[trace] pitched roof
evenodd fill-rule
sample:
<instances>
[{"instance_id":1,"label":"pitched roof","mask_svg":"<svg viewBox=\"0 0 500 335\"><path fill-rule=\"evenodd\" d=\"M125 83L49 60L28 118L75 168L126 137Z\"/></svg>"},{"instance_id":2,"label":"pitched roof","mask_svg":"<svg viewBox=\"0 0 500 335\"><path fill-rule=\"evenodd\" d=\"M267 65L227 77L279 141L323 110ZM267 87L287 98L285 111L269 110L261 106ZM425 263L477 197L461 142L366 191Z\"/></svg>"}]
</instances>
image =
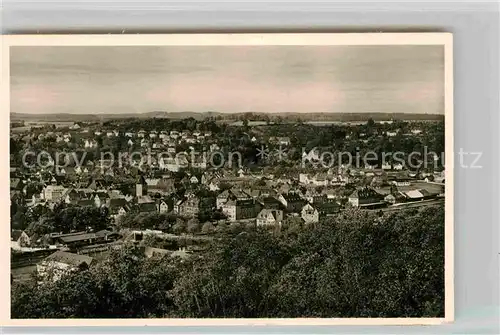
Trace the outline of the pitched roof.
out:
<instances>
[{"instance_id":1,"label":"pitched roof","mask_svg":"<svg viewBox=\"0 0 500 335\"><path fill-rule=\"evenodd\" d=\"M321 214L332 214L337 212L340 210L340 206L339 204L335 202L331 202L327 201L322 203L316 204L314 206L318 211Z\"/></svg>"},{"instance_id":2,"label":"pitched roof","mask_svg":"<svg viewBox=\"0 0 500 335\"><path fill-rule=\"evenodd\" d=\"M96 192L94 195L94 199L97 195L101 200L104 199L109 199L110 197L108 193L106 192Z\"/></svg>"},{"instance_id":3,"label":"pitched roof","mask_svg":"<svg viewBox=\"0 0 500 335\"><path fill-rule=\"evenodd\" d=\"M418 198L422 198L425 196L418 190L411 190L406 192L405 191L405 195L409 198L414 199Z\"/></svg>"},{"instance_id":4,"label":"pitched roof","mask_svg":"<svg viewBox=\"0 0 500 335\"><path fill-rule=\"evenodd\" d=\"M243 199L248 198L251 196L242 190L236 189L231 189L230 192L233 196L239 199Z\"/></svg>"},{"instance_id":5,"label":"pitched roof","mask_svg":"<svg viewBox=\"0 0 500 335\"><path fill-rule=\"evenodd\" d=\"M137 203L140 204L154 203L154 202L150 196L146 195L144 196L139 196L137 199Z\"/></svg>"},{"instance_id":6,"label":"pitched roof","mask_svg":"<svg viewBox=\"0 0 500 335\"><path fill-rule=\"evenodd\" d=\"M268 204L277 204L281 205L281 202L279 200L272 196L267 196L269 197L264 197L260 199L260 202L265 205Z\"/></svg>"},{"instance_id":7,"label":"pitched roof","mask_svg":"<svg viewBox=\"0 0 500 335\"><path fill-rule=\"evenodd\" d=\"M216 197L219 199L227 199L225 198L229 197L230 193L229 195L229 190L226 190L222 192Z\"/></svg>"},{"instance_id":8,"label":"pitched roof","mask_svg":"<svg viewBox=\"0 0 500 335\"><path fill-rule=\"evenodd\" d=\"M157 210L156 205L154 202L152 203L141 203L138 205L139 211L140 212L153 212Z\"/></svg>"},{"instance_id":9,"label":"pitched roof","mask_svg":"<svg viewBox=\"0 0 500 335\"><path fill-rule=\"evenodd\" d=\"M62 251L58 251L45 258L46 261L52 261L71 265L75 266L79 266L84 263L88 265L92 264L93 258L84 255L80 255L72 253Z\"/></svg>"},{"instance_id":10,"label":"pitched roof","mask_svg":"<svg viewBox=\"0 0 500 335\"><path fill-rule=\"evenodd\" d=\"M268 209L264 209L260 211L257 217L257 218L262 219L269 217L269 215L272 215L275 220L279 219L278 218L277 214L278 210Z\"/></svg>"},{"instance_id":11,"label":"pitched roof","mask_svg":"<svg viewBox=\"0 0 500 335\"><path fill-rule=\"evenodd\" d=\"M113 198L109 200L108 203L109 208L113 209L114 208L119 208L125 206L127 203L126 199L122 198Z\"/></svg>"}]
</instances>

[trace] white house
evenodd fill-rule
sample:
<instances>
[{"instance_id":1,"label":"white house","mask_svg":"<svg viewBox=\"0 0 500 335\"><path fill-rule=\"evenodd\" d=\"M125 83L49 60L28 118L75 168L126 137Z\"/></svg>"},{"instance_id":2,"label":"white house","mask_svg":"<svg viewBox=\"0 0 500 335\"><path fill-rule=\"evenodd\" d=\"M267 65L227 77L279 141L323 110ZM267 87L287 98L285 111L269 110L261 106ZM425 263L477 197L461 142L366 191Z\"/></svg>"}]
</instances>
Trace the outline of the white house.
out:
<instances>
[{"instance_id":1,"label":"white house","mask_svg":"<svg viewBox=\"0 0 500 335\"><path fill-rule=\"evenodd\" d=\"M21 250L21 248L25 247L29 247L31 243L31 241L29 237L24 231L18 230L13 230L11 233L11 248L15 250Z\"/></svg>"},{"instance_id":2,"label":"white house","mask_svg":"<svg viewBox=\"0 0 500 335\"><path fill-rule=\"evenodd\" d=\"M315 223L319 222L319 211L312 206L313 205L307 204L302 208L301 215L302 218L306 224Z\"/></svg>"},{"instance_id":3,"label":"white house","mask_svg":"<svg viewBox=\"0 0 500 335\"><path fill-rule=\"evenodd\" d=\"M98 144L96 140L87 140L89 139L85 140L85 148L94 148L98 146Z\"/></svg>"},{"instance_id":4,"label":"white house","mask_svg":"<svg viewBox=\"0 0 500 335\"><path fill-rule=\"evenodd\" d=\"M283 211L281 210L268 209L265 209L261 210L257 217L256 222L258 226L271 225L278 225L282 223L283 219Z\"/></svg>"},{"instance_id":5,"label":"white house","mask_svg":"<svg viewBox=\"0 0 500 335\"><path fill-rule=\"evenodd\" d=\"M40 198L48 201L58 201L62 198L66 191L66 188L62 186L58 185L47 185L42 191L40 195Z\"/></svg>"},{"instance_id":6,"label":"white house","mask_svg":"<svg viewBox=\"0 0 500 335\"><path fill-rule=\"evenodd\" d=\"M162 200L159 204L158 207L158 209L160 213L164 213L168 212L168 206L166 202Z\"/></svg>"}]
</instances>

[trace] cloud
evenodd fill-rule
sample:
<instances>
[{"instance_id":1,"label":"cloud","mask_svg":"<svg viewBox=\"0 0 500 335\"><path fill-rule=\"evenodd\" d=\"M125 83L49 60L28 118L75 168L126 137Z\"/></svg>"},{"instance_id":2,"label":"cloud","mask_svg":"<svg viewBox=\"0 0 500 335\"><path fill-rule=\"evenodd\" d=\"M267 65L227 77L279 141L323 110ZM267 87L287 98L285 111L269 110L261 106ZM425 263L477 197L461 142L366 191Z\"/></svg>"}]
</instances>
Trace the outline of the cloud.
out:
<instances>
[{"instance_id":1,"label":"cloud","mask_svg":"<svg viewBox=\"0 0 500 335\"><path fill-rule=\"evenodd\" d=\"M244 111L267 112L366 112L370 111L423 113L428 112L443 113L443 52L440 46L325 46L288 46L218 47L16 47L11 54L12 93L11 98L12 112L47 113L67 112L90 113L118 112L122 110L145 112L154 110L239 112Z\"/></svg>"}]
</instances>

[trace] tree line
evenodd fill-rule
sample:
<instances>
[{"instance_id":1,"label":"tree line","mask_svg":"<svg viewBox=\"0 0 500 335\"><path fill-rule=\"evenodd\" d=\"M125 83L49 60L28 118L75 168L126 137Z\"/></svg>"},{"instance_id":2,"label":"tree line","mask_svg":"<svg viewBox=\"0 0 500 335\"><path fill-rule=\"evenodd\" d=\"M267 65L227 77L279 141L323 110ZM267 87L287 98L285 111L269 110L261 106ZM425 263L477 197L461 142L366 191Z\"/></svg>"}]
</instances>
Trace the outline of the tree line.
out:
<instances>
[{"instance_id":1,"label":"tree line","mask_svg":"<svg viewBox=\"0 0 500 335\"><path fill-rule=\"evenodd\" d=\"M381 216L372 212L349 210L314 225L249 230L212 240L206 250L184 259L166 256L148 258L137 248L131 246L112 252L105 260L98 262L86 270L69 274L55 282L36 283L37 278L27 282L12 284L12 318L147 318L186 317L203 318L244 317L248 318L267 317L444 317L444 207L429 207L407 210Z\"/></svg>"}]
</instances>

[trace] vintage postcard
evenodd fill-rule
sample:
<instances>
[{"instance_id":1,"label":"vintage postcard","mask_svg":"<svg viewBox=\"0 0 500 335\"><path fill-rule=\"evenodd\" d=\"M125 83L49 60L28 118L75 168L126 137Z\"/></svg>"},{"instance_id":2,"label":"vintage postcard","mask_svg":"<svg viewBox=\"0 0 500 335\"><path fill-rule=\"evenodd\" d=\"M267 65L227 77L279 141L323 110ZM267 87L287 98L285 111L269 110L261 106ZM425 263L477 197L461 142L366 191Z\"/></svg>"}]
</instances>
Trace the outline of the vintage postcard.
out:
<instances>
[{"instance_id":1,"label":"vintage postcard","mask_svg":"<svg viewBox=\"0 0 500 335\"><path fill-rule=\"evenodd\" d=\"M10 236L10 241L2 244L1 325L331 325L440 324L453 321L453 112L452 35L448 33L237 34L109 35L15 35L2 37L2 125L10 146L3 146L3 190L9 190L10 207L3 203L6 222L2 236Z\"/></svg>"}]
</instances>

